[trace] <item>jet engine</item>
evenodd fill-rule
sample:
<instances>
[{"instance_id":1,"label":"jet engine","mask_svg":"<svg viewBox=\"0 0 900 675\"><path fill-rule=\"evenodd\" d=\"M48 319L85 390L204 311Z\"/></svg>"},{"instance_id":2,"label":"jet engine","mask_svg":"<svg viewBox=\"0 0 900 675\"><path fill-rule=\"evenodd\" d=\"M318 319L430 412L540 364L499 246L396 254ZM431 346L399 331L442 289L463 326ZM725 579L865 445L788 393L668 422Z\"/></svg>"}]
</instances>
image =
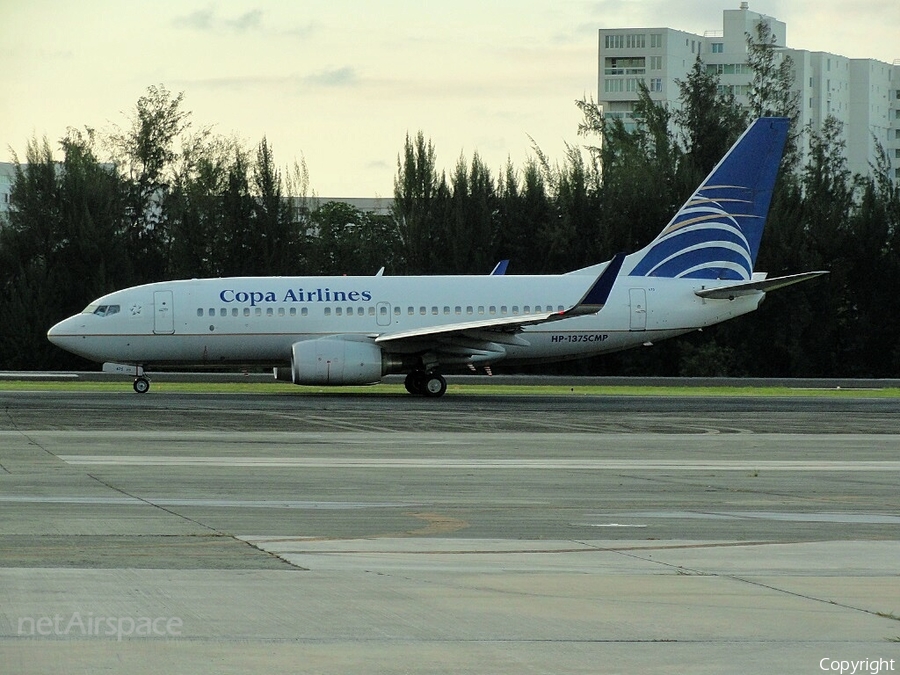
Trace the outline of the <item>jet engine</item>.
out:
<instances>
[{"instance_id":1,"label":"jet engine","mask_svg":"<svg viewBox=\"0 0 900 675\"><path fill-rule=\"evenodd\" d=\"M378 382L387 371L388 365L380 347L371 342L357 341L333 337L301 341L293 344L291 350L291 368L275 368L275 378L279 380L290 381L298 385L342 385L369 384Z\"/></svg>"}]
</instances>

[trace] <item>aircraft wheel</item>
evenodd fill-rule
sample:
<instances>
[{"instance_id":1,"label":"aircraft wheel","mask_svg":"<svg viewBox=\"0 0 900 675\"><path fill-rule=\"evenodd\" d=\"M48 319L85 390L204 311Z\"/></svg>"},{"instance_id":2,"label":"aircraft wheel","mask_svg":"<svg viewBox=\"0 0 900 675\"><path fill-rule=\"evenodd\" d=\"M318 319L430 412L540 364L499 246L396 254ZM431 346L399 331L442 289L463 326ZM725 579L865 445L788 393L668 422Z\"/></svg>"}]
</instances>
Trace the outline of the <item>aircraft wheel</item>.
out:
<instances>
[{"instance_id":1,"label":"aircraft wheel","mask_svg":"<svg viewBox=\"0 0 900 675\"><path fill-rule=\"evenodd\" d=\"M139 377L134 380L133 387L135 392L143 394L147 392L150 388L150 383L148 379L144 377Z\"/></svg>"},{"instance_id":2,"label":"aircraft wheel","mask_svg":"<svg viewBox=\"0 0 900 675\"><path fill-rule=\"evenodd\" d=\"M418 371L412 371L405 377L404 385L407 391L411 394L416 395L420 395L424 394L424 390L425 372L416 370Z\"/></svg>"},{"instance_id":3,"label":"aircraft wheel","mask_svg":"<svg viewBox=\"0 0 900 675\"><path fill-rule=\"evenodd\" d=\"M437 373L431 373L426 376L422 393L427 397L431 397L435 398L440 397L446 392L447 384L444 377Z\"/></svg>"}]
</instances>

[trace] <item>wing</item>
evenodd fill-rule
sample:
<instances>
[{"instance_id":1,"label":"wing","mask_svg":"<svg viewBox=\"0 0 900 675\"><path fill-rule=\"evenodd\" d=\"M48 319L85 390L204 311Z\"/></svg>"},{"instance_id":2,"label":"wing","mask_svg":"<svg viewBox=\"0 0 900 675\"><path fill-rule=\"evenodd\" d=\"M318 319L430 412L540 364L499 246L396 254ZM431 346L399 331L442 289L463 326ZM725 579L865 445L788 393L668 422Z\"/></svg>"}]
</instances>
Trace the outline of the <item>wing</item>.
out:
<instances>
[{"instance_id":1,"label":"wing","mask_svg":"<svg viewBox=\"0 0 900 675\"><path fill-rule=\"evenodd\" d=\"M528 344L515 335L523 326L534 325L599 312L605 304L624 260L626 254L618 254L609 263L578 302L567 309L536 314L520 315L432 326L379 335L374 341L380 345L403 351L424 351L430 349L464 359L468 352L477 358L480 352L490 351L496 359L497 346L501 344Z\"/></svg>"}]
</instances>

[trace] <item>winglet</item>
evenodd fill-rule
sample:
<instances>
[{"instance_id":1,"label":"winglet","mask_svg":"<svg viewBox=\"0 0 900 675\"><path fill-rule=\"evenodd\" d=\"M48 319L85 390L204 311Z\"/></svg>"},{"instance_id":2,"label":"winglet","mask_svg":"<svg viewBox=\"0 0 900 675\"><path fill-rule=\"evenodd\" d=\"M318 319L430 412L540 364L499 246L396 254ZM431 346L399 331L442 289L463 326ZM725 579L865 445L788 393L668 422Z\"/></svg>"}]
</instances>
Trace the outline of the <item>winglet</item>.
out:
<instances>
[{"instance_id":1,"label":"winglet","mask_svg":"<svg viewBox=\"0 0 900 675\"><path fill-rule=\"evenodd\" d=\"M620 271L626 256L626 253L617 253L597 278L592 286L575 306L563 313L567 316L598 313L606 303L610 294L615 281Z\"/></svg>"},{"instance_id":2,"label":"winglet","mask_svg":"<svg viewBox=\"0 0 900 675\"><path fill-rule=\"evenodd\" d=\"M489 275L505 275L505 273L509 263L509 259L505 259L499 261L495 266Z\"/></svg>"}]
</instances>

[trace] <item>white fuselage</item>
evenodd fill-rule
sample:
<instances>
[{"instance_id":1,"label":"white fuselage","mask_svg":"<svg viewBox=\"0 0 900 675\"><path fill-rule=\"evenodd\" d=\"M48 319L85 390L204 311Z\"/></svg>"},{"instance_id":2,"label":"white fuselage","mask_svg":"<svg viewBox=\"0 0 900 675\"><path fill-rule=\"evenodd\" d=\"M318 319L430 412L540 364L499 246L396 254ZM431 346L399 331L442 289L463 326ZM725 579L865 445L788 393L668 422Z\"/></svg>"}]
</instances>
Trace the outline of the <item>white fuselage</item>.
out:
<instances>
[{"instance_id":1,"label":"white fuselage","mask_svg":"<svg viewBox=\"0 0 900 675\"><path fill-rule=\"evenodd\" d=\"M335 335L355 340L373 340L378 336L417 329L519 315L523 316L570 307L583 295L592 277L579 274L549 276L337 277L262 277L201 279L153 283L111 293L93 302L86 310L59 323L48 332L55 344L91 360L142 365L283 365L290 362L292 343ZM759 293L730 300L701 299L693 291L717 285L717 281L623 276L617 279L605 307L599 313L522 327L520 332L507 334L473 331L474 340L490 341L493 334L503 349L495 355L482 355L480 362L520 363L559 360L615 351L689 332L755 310L765 294ZM402 354L416 351L414 340L384 348Z\"/></svg>"}]
</instances>

